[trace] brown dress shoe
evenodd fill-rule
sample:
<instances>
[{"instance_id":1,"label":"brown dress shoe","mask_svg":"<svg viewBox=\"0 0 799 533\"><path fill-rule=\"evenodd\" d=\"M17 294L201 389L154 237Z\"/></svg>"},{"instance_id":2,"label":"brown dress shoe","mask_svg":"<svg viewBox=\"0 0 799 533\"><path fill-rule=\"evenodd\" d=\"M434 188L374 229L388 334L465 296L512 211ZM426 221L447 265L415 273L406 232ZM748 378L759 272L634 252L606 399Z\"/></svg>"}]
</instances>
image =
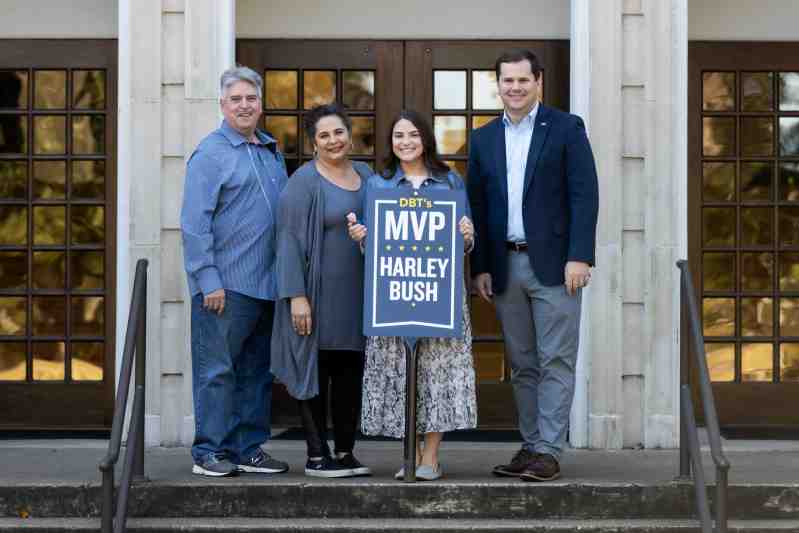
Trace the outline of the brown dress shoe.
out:
<instances>
[{"instance_id":1,"label":"brown dress shoe","mask_svg":"<svg viewBox=\"0 0 799 533\"><path fill-rule=\"evenodd\" d=\"M508 477L517 477L526 470L537 460L539 454L530 451L522 447L514 456L509 464L498 465L493 468L493 474L497 476Z\"/></svg>"},{"instance_id":2,"label":"brown dress shoe","mask_svg":"<svg viewBox=\"0 0 799 533\"><path fill-rule=\"evenodd\" d=\"M524 481L531 481L535 482L546 481L551 481L560 477L560 469L559 464L556 458L549 454L539 454L537 459L523 472L518 476Z\"/></svg>"}]
</instances>

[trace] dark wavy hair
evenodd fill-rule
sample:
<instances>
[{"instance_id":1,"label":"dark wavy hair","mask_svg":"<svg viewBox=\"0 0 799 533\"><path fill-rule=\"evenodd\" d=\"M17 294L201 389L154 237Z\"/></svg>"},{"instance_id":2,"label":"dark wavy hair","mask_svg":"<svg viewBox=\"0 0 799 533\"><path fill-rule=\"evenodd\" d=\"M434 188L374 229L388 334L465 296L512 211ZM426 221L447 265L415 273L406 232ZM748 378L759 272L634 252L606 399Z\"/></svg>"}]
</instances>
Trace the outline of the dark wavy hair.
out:
<instances>
[{"instance_id":1,"label":"dark wavy hair","mask_svg":"<svg viewBox=\"0 0 799 533\"><path fill-rule=\"evenodd\" d=\"M318 105L310 109L304 116L303 124L306 134L312 146L317 129L318 122L323 118L330 116L337 116L342 122L349 133L352 133L352 124L351 120L343 106L337 103L326 104Z\"/></svg>"},{"instance_id":2,"label":"dark wavy hair","mask_svg":"<svg viewBox=\"0 0 799 533\"><path fill-rule=\"evenodd\" d=\"M423 150L422 158L427 169L432 175L438 176L447 175L451 168L441 159L438 151L434 134L429 122L424 116L413 110L402 110L392 121L388 133L388 146L393 146L393 132L394 128L399 121L404 119L409 121L416 127L420 134ZM382 174L384 178L389 179L393 177L400 165L400 160L394 153L392 149L384 161L384 170Z\"/></svg>"}]
</instances>

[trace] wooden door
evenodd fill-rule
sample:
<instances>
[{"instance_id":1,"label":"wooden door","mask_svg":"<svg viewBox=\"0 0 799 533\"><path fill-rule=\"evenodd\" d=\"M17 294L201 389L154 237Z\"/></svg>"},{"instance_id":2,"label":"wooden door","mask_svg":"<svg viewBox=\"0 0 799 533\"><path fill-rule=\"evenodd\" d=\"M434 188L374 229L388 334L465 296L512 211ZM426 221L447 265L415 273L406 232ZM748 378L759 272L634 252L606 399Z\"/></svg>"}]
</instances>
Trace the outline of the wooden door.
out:
<instances>
[{"instance_id":1,"label":"wooden door","mask_svg":"<svg viewBox=\"0 0 799 533\"><path fill-rule=\"evenodd\" d=\"M109 40L0 40L0 429L101 430L109 428L113 414L115 301L116 99L117 42Z\"/></svg>"},{"instance_id":2,"label":"wooden door","mask_svg":"<svg viewBox=\"0 0 799 533\"><path fill-rule=\"evenodd\" d=\"M539 58L544 69L543 99L546 104L568 111L569 93L569 41L412 41L405 44L405 87L406 105L425 113L433 125L439 150L450 166L465 178L470 132L501 115L503 107L498 95L494 65L496 58L506 50L513 48L531 49ZM478 422L481 428L517 428L515 404L510 383L510 367L505 354L501 331L493 306L480 299L475 293L471 293L470 304L473 332L473 349L477 379L478 405Z\"/></svg>"},{"instance_id":3,"label":"wooden door","mask_svg":"<svg viewBox=\"0 0 799 533\"><path fill-rule=\"evenodd\" d=\"M694 42L689 45L689 226L698 230L689 233L689 256L701 304L706 353L722 427L764 435L799 426L795 405L799 402L799 58L799 43Z\"/></svg>"},{"instance_id":4,"label":"wooden door","mask_svg":"<svg viewBox=\"0 0 799 533\"><path fill-rule=\"evenodd\" d=\"M391 149L388 128L393 117L403 108L415 109L427 115L433 124L439 148L447 163L465 177L469 132L501 114L502 105L497 96L493 67L495 59L506 49L525 46L538 54L545 68L545 103L568 110L569 41L384 41L270 40L243 39L237 43L237 61L265 75L265 127L277 137L287 154L290 171L311 157L310 148L300 129L304 110L318 103L336 100L348 106L354 122L355 158L373 163L375 168L382 169L382 161ZM516 416L500 329L492 307L471 296L471 304L474 333L474 351L478 382L478 421L481 428L516 428ZM275 390L273 409L275 424L296 424L295 405L278 385ZM361 140L366 131L370 141Z\"/></svg>"}]
</instances>

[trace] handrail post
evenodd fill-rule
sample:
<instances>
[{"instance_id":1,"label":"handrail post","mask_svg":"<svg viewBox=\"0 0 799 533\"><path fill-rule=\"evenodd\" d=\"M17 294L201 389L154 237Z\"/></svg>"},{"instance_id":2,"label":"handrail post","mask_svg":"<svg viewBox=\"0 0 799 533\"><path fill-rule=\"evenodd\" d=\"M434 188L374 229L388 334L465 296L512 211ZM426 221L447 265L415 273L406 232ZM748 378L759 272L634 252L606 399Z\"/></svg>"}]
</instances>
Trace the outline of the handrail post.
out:
<instances>
[{"instance_id":1,"label":"handrail post","mask_svg":"<svg viewBox=\"0 0 799 533\"><path fill-rule=\"evenodd\" d=\"M416 391L417 383L417 354L416 343L412 346L404 342L406 353L406 394L405 417L404 465L404 482L416 482L416 459L417 444L416 421L416 411L417 395Z\"/></svg>"},{"instance_id":2,"label":"handrail post","mask_svg":"<svg viewBox=\"0 0 799 533\"><path fill-rule=\"evenodd\" d=\"M686 271L680 268L680 378L680 386L689 385L690 377L689 343L682 342L685 338L689 331L689 327L688 314L685 307L686 292L687 288L685 282ZM678 479L688 480L691 476L689 450L688 449L689 444L685 418L683 417L680 426L679 473ZM684 408L682 396L680 394L680 412L684 412Z\"/></svg>"},{"instance_id":3,"label":"handrail post","mask_svg":"<svg viewBox=\"0 0 799 533\"><path fill-rule=\"evenodd\" d=\"M139 418L138 425L141 429L137 434L136 442L132 444L136 446L136 452L134 458L132 475L135 481L144 481L144 432L146 378L147 301L147 277L144 276L142 284L142 307L140 316L141 320L138 328L136 340L135 367L135 380L137 393L140 386L142 395L141 407L138 412L134 411L132 414Z\"/></svg>"},{"instance_id":4,"label":"handrail post","mask_svg":"<svg viewBox=\"0 0 799 533\"><path fill-rule=\"evenodd\" d=\"M113 467L103 471L103 478L102 495L103 499L102 504L102 518L101 529L102 533L112 533L113 529L114 507L113 503L114 483L114 472Z\"/></svg>"}]
</instances>

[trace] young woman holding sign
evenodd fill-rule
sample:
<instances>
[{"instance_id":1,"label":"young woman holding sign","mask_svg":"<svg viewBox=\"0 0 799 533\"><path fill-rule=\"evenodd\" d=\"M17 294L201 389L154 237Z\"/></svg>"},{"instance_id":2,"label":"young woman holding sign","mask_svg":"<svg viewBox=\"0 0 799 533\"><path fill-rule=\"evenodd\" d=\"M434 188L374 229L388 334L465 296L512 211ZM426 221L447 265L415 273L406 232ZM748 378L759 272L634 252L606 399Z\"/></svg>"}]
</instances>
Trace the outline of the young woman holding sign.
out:
<instances>
[{"instance_id":1,"label":"young woman holding sign","mask_svg":"<svg viewBox=\"0 0 799 533\"><path fill-rule=\"evenodd\" d=\"M471 346L471 326L465 297L463 307L463 338L423 338L418 340L417 433L425 437L417 439L417 480L435 480L443 476L438 454L443 432L476 427L477 416L474 367ZM443 189L464 189L463 180L440 159L432 129L426 119L414 111L404 111L391 123L390 142L393 149L386 161L386 169L382 175L371 176L366 187L386 188ZM405 350L402 337L369 337L366 342L366 361L363 383L363 398L361 412L361 429L364 434L403 438L405 422ZM359 243L366 237L367 228L358 222L361 218L352 213L348 216L350 237ZM474 229L468 216L464 216L458 224L465 241L465 250L473 247ZM394 475L398 479L405 477L402 469Z\"/></svg>"},{"instance_id":2,"label":"young woman holding sign","mask_svg":"<svg viewBox=\"0 0 799 533\"><path fill-rule=\"evenodd\" d=\"M362 332L363 257L348 235L346 215L354 210L360 213L365 197L365 182L373 173L367 164L349 160L352 144L350 119L340 105L333 104L314 107L305 116L306 135L312 140L315 158L294 171L281 196L278 223L277 275L279 300L276 304L272 343L272 371L298 401L306 436L308 452L305 475L330 478L369 474L370 470L359 462L353 454L361 398L364 340ZM332 387L332 413L335 447L333 457L327 443L328 385Z\"/></svg>"}]
</instances>

